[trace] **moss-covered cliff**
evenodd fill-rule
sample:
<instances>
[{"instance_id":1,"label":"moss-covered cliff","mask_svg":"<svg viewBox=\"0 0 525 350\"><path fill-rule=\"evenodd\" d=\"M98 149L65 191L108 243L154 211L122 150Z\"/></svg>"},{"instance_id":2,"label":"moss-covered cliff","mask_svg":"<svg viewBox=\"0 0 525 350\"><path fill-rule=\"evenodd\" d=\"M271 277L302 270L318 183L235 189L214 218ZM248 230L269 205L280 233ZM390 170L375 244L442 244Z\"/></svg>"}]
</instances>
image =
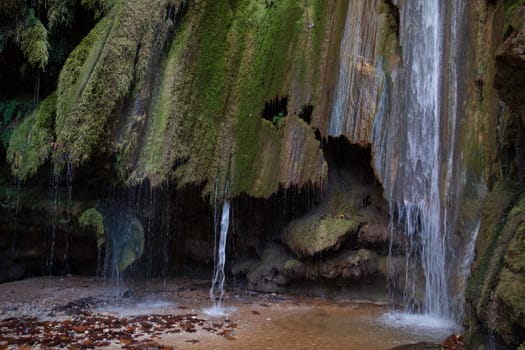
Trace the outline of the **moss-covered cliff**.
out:
<instances>
[{"instance_id":1,"label":"moss-covered cliff","mask_svg":"<svg viewBox=\"0 0 525 350\"><path fill-rule=\"evenodd\" d=\"M478 1L473 8L473 36L474 59L471 64L476 73L472 83L469 113L478 115L482 127L477 135L482 139L483 150L481 168L488 181L490 192L484 201L481 217L481 226L476 244L476 256L467 288L466 296L469 312L466 321L471 347L476 348L483 342L481 334L491 334L507 345L516 348L525 341L525 326L523 318L525 293L521 263L525 249L523 238L523 225L525 212L523 207L524 175L523 129L524 125L523 95L525 60L523 53L524 44L520 38L525 37L525 6L522 1L510 1L492 2Z\"/></svg>"},{"instance_id":2,"label":"moss-covered cliff","mask_svg":"<svg viewBox=\"0 0 525 350\"><path fill-rule=\"evenodd\" d=\"M58 170L67 162L80 167L96 157L113 157L122 181L135 185L148 178L154 185L174 181L180 184L208 182L208 192L218 173L223 183L231 160L232 195L243 192L265 197L277 191L279 186L314 184L320 186L326 176L326 165L312 129L296 117L304 106L318 106L324 77L331 16L336 6L319 1L301 3L293 2L209 2L138 1L133 3L116 2L69 56L61 71L56 96L56 120L54 124L52 158ZM286 99L285 120L273 123L262 118L264 109L273 99ZM45 158L43 154L38 160L22 168L10 157L17 176L23 178L32 175ZM32 162L29 155L24 157L22 148L18 146L18 157ZM276 115L282 111L269 109ZM15 144L9 154L15 154Z\"/></svg>"}]
</instances>

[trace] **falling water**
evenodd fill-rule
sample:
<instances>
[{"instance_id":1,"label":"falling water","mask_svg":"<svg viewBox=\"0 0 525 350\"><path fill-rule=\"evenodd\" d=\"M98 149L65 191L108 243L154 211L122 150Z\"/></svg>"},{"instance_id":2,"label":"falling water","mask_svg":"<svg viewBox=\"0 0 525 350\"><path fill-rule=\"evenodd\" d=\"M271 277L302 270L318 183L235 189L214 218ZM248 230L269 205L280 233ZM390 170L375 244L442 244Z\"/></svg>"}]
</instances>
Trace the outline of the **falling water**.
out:
<instances>
[{"instance_id":1,"label":"falling water","mask_svg":"<svg viewBox=\"0 0 525 350\"><path fill-rule=\"evenodd\" d=\"M67 195L66 212L72 212L72 202L73 180L73 166L69 158L66 163L66 177L67 191ZM69 273L69 260L70 244L70 240L69 233L65 231L64 236L65 247L63 254L63 259L65 266L65 274Z\"/></svg>"},{"instance_id":2,"label":"falling water","mask_svg":"<svg viewBox=\"0 0 525 350\"><path fill-rule=\"evenodd\" d=\"M224 296L225 271L226 255L226 246L230 220L230 202L226 200L223 205L220 227L220 235L218 248L214 270L212 285L210 289L210 297L214 305L213 309L220 313L222 312L222 300Z\"/></svg>"},{"instance_id":3,"label":"falling water","mask_svg":"<svg viewBox=\"0 0 525 350\"><path fill-rule=\"evenodd\" d=\"M10 257L9 271L8 278L11 280L15 279L16 271L15 263L16 257L17 234L18 228L18 218L20 206L20 190L21 182L17 177L15 185L16 190L15 195L14 208L15 210L13 218L14 222L13 226L11 242Z\"/></svg>"},{"instance_id":4,"label":"falling water","mask_svg":"<svg viewBox=\"0 0 525 350\"><path fill-rule=\"evenodd\" d=\"M456 229L458 212L465 183L461 179L465 172L457 127L462 108L461 80L462 68L459 62L463 37L462 30L465 24L464 13L465 1L409 0L399 4L401 17L399 30L402 64L389 75L382 73L383 62L380 58L375 61L378 78L389 79L382 87L370 140L374 150L374 166L383 184L386 197L390 204L392 239L406 241L404 272L402 276L394 276L395 288L403 290L403 303L407 311L442 319L457 321L462 318L457 295L462 292L451 281L455 281L465 273L456 268L469 259L468 244L476 236L461 238L465 241L458 245L456 235L450 234Z\"/></svg>"},{"instance_id":5,"label":"falling water","mask_svg":"<svg viewBox=\"0 0 525 350\"><path fill-rule=\"evenodd\" d=\"M406 141L400 173L398 179L401 183L398 188L400 192L394 203L394 209L397 214L396 226L404 231L408 244L407 261L410 265L420 263L424 276L424 285L420 286L416 269L408 269L405 278L405 305L410 306L411 310L448 319L450 318L447 281L445 271L446 249L445 245L447 232L442 228L443 218L440 187L441 171L441 87L441 68L443 64L443 46L444 10L439 1L409 1L402 11L401 43L406 70L405 81L404 110L406 114ZM421 302L418 292L423 287L424 292Z\"/></svg>"},{"instance_id":6,"label":"falling water","mask_svg":"<svg viewBox=\"0 0 525 350\"><path fill-rule=\"evenodd\" d=\"M59 189L60 179L60 174L55 174L54 169L51 169L51 172L50 179L51 177L50 190L51 208L48 221L50 230L49 248L47 252L46 265L47 272L50 276L53 272L54 262L55 257L56 239L56 232L58 220L58 213L59 197L60 193Z\"/></svg>"}]
</instances>

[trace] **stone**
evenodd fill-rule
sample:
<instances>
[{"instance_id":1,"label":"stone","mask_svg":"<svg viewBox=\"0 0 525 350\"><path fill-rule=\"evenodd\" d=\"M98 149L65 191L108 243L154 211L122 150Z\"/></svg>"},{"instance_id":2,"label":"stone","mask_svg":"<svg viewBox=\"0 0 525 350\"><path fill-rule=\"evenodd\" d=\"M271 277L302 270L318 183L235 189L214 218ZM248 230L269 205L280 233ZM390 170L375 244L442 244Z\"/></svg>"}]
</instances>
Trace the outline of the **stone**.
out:
<instances>
[{"instance_id":1,"label":"stone","mask_svg":"<svg viewBox=\"0 0 525 350\"><path fill-rule=\"evenodd\" d=\"M285 251L284 247L276 244L270 244L265 247L261 256L259 263L252 265L252 267L246 276L249 284L249 288L257 291L266 292L277 292L282 291L282 287L286 286L289 282L285 272L285 263L291 259L290 255Z\"/></svg>"},{"instance_id":2,"label":"stone","mask_svg":"<svg viewBox=\"0 0 525 350\"><path fill-rule=\"evenodd\" d=\"M360 230L358 234L358 244L363 247L370 248L377 248L388 247L390 235L388 227L384 225L380 224L368 224L363 226Z\"/></svg>"},{"instance_id":3,"label":"stone","mask_svg":"<svg viewBox=\"0 0 525 350\"><path fill-rule=\"evenodd\" d=\"M311 216L293 221L283 230L282 237L283 242L289 247L296 256L301 257L311 257L321 253L338 250L343 242L353 233L356 233L361 223L345 215L333 216L324 215L316 217Z\"/></svg>"}]
</instances>

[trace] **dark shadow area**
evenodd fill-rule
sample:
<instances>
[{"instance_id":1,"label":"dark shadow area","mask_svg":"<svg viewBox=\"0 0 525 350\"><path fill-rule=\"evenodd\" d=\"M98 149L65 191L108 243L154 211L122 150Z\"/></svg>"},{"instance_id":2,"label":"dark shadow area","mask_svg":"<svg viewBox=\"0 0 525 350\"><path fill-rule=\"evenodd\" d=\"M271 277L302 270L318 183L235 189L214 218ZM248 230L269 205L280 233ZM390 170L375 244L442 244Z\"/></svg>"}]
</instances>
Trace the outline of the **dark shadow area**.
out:
<instances>
[{"instance_id":1,"label":"dark shadow area","mask_svg":"<svg viewBox=\"0 0 525 350\"><path fill-rule=\"evenodd\" d=\"M298 116L302 119L308 124L311 124L312 112L313 114L314 107L311 105L307 104L302 107L301 111Z\"/></svg>"},{"instance_id":2,"label":"dark shadow area","mask_svg":"<svg viewBox=\"0 0 525 350\"><path fill-rule=\"evenodd\" d=\"M278 124L279 120L287 116L288 114L287 106L288 102L288 96L277 96L271 100L266 102L262 113L261 117L273 123L274 124Z\"/></svg>"}]
</instances>

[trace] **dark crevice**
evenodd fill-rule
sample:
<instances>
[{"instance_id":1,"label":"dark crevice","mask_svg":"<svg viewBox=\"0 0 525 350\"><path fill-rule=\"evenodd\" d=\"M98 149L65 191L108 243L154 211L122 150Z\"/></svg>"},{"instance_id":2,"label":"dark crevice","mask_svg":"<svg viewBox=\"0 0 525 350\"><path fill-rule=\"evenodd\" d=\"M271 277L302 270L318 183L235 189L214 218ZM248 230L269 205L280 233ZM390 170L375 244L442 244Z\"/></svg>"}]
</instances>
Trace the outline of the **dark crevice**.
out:
<instances>
[{"instance_id":1,"label":"dark crevice","mask_svg":"<svg viewBox=\"0 0 525 350\"><path fill-rule=\"evenodd\" d=\"M274 124L278 124L279 120L287 116L288 114L287 103L288 105L288 96L277 96L271 100L266 102L264 109L262 113L262 118L266 119Z\"/></svg>"},{"instance_id":2,"label":"dark crevice","mask_svg":"<svg viewBox=\"0 0 525 350\"><path fill-rule=\"evenodd\" d=\"M311 122L312 115L314 108L312 105L308 104L307 104L302 107L301 111L298 116L302 119L308 124L312 123Z\"/></svg>"},{"instance_id":3,"label":"dark crevice","mask_svg":"<svg viewBox=\"0 0 525 350\"><path fill-rule=\"evenodd\" d=\"M392 17L393 18L395 27L393 28L395 33L397 37L399 37L400 25L400 11L398 6L394 4L392 0L385 0L385 3L388 8L389 13Z\"/></svg>"},{"instance_id":4,"label":"dark crevice","mask_svg":"<svg viewBox=\"0 0 525 350\"><path fill-rule=\"evenodd\" d=\"M317 127L314 132L315 137L317 141L319 141L321 144L323 139L321 132Z\"/></svg>"}]
</instances>

